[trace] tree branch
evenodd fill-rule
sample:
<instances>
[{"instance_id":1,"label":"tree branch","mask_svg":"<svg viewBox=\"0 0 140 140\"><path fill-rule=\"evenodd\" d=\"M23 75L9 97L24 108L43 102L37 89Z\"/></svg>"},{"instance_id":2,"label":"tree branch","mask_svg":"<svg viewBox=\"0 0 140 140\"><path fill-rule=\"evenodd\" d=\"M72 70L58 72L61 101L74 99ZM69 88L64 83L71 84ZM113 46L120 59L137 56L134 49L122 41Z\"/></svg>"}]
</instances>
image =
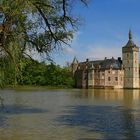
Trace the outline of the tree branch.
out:
<instances>
[{"instance_id":1,"label":"tree branch","mask_svg":"<svg viewBox=\"0 0 140 140\"><path fill-rule=\"evenodd\" d=\"M63 0L63 10L64 14L63 15L65 19L66 16L66 0Z\"/></svg>"},{"instance_id":2,"label":"tree branch","mask_svg":"<svg viewBox=\"0 0 140 140\"><path fill-rule=\"evenodd\" d=\"M44 20L46 24L46 25L48 28L50 32L53 39L56 40L56 38L52 30L49 22L44 14L40 8L36 5L35 6L40 14Z\"/></svg>"}]
</instances>

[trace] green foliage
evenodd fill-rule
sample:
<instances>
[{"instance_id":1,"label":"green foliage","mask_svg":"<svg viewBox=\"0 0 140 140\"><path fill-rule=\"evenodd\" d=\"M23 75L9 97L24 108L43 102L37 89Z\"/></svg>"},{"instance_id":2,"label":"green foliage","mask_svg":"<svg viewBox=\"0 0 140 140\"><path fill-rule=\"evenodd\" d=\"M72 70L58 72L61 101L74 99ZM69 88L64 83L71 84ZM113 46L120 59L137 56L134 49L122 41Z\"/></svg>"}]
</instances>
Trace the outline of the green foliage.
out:
<instances>
[{"instance_id":1,"label":"green foliage","mask_svg":"<svg viewBox=\"0 0 140 140\"><path fill-rule=\"evenodd\" d=\"M25 59L24 62L24 66L22 68L22 80L17 80L19 85L30 85L47 86L61 86L72 87L74 86L74 82L71 71L70 71L68 67L64 67L62 68L58 65L51 64L47 65L44 62L40 63L37 61L33 61L29 59Z\"/></svg>"}]
</instances>

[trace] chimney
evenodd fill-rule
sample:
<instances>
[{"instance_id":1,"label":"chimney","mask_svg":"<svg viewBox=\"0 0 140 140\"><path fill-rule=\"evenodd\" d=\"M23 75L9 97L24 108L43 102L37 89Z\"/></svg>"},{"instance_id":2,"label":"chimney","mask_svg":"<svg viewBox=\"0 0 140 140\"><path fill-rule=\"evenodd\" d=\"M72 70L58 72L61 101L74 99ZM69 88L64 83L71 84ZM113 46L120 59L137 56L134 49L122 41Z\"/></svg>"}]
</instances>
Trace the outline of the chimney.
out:
<instances>
[{"instance_id":1,"label":"chimney","mask_svg":"<svg viewBox=\"0 0 140 140\"><path fill-rule=\"evenodd\" d=\"M121 57L118 57L118 61L121 62L122 62Z\"/></svg>"},{"instance_id":2,"label":"chimney","mask_svg":"<svg viewBox=\"0 0 140 140\"><path fill-rule=\"evenodd\" d=\"M87 57L86 62L89 62L89 59Z\"/></svg>"}]
</instances>

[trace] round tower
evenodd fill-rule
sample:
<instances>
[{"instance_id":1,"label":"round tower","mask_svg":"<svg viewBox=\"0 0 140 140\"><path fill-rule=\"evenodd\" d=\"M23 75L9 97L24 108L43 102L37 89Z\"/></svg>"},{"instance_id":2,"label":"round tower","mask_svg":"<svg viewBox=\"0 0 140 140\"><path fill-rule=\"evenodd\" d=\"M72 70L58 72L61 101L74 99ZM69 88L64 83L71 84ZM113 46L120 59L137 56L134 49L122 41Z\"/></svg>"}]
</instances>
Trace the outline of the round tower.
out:
<instances>
[{"instance_id":1,"label":"round tower","mask_svg":"<svg viewBox=\"0 0 140 140\"><path fill-rule=\"evenodd\" d=\"M139 49L137 45L133 42L132 37L132 33L130 29L129 31L129 39L127 43L122 49L122 57L124 69L124 88L139 88Z\"/></svg>"}]
</instances>

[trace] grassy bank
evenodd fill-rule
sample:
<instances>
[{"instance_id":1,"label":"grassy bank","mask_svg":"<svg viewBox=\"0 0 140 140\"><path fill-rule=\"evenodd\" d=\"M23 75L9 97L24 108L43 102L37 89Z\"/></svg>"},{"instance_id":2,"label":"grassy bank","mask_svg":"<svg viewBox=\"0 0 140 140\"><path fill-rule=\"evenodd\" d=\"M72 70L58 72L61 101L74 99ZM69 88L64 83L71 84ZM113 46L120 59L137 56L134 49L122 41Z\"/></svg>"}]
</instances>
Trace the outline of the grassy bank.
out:
<instances>
[{"instance_id":1,"label":"grassy bank","mask_svg":"<svg viewBox=\"0 0 140 140\"><path fill-rule=\"evenodd\" d=\"M69 89L73 87L70 87L62 85L58 86L38 86L24 85L17 85L15 86L11 85L7 85L9 86L4 87L8 89L21 90L32 90L45 89Z\"/></svg>"}]
</instances>

